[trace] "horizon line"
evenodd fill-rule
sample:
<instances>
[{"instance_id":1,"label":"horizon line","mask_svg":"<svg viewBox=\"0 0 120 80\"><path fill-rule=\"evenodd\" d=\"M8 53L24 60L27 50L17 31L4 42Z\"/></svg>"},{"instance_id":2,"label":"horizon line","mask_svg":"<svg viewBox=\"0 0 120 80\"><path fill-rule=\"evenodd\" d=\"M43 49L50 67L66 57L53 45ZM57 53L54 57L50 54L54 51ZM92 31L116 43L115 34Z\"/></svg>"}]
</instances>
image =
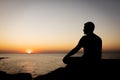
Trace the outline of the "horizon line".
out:
<instances>
[{"instance_id":1,"label":"horizon line","mask_svg":"<svg viewBox=\"0 0 120 80\"><path fill-rule=\"evenodd\" d=\"M66 50L63 50L59 51L40 51L32 52L32 54L36 54L47 53L69 53L71 51L69 50L68 50L64 51ZM0 50L0 54L5 53L16 53L21 54L19 53L23 54L21 53L26 53L28 52L23 52L11 50ZM105 50L103 51L101 52L103 53L120 53L120 50ZM78 51L80 52L76 52L79 53L85 53L82 51Z\"/></svg>"}]
</instances>

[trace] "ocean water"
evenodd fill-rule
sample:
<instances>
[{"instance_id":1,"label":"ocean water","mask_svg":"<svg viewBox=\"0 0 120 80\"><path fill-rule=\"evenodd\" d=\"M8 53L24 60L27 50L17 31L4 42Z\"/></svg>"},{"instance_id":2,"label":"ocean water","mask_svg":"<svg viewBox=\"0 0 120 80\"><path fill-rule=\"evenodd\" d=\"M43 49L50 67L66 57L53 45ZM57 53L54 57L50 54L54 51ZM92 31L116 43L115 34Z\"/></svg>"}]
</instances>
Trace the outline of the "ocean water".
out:
<instances>
[{"instance_id":1,"label":"ocean water","mask_svg":"<svg viewBox=\"0 0 120 80\"><path fill-rule=\"evenodd\" d=\"M31 73L32 75L32 77L36 77L36 76L45 74L56 69L60 67L62 67L66 66L62 61L63 57L67 54L60 53L62 54L0 54L0 57L8 57L8 58L0 60L0 71L4 71L11 74L20 73ZM107 54L103 54L102 57L102 58L107 59L120 59L120 54L118 53L105 53ZM76 56L78 56L77 54Z\"/></svg>"},{"instance_id":2,"label":"ocean water","mask_svg":"<svg viewBox=\"0 0 120 80\"><path fill-rule=\"evenodd\" d=\"M45 74L56 69L60 67L64 67L65 65L62 61L62 59L65 54L0 54L0 57L8 57L8 58L0 60L0 71L4 71L11 74L12 72L12 74L19 73L31 73L33 77L37 77L36 76Z\"/></svg>"}]
</instances>

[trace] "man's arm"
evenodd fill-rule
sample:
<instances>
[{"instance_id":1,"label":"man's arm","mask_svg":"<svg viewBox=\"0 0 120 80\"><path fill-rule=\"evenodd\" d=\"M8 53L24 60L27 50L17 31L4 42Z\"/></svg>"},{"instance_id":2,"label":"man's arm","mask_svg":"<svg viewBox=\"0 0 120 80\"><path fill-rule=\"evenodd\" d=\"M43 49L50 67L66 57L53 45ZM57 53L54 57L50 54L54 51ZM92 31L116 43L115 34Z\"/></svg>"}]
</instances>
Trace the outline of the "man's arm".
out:
<instances>
[{"instance_id":1,"label":"man's arm","mask_svg":"<svg viewBox=\"0 0 120 80\"><path fill-rule=\"evenodd\" d=\"M82 47L80 43L80 41L77 46L73 49L63 58L63 62L66 63L69 61L70 57L70 56L74 55L77 51L80 51L78 50Z\"/></svg>"},{"instance_id":2,"label":"man's arm","mask_svg":"<svg viewBox=\"0 0 120 80\"><path fill-rule=\"evenodd\" d=\"M77 50L78 52L81 47L79 43L78 44L78 45L69 52L65 57L69 57L75 54L76 52L77 54Z\"/></svg>"},{"instance_id":3,"label":"man's arm","mask_svg":"<svg viewBox=\"0 0 120 80\"><path fill-rule=\"evenodd\" d=\"M78 52L83 45L82 46L83 42L83 39L85 38L82 37L76 47L71 50L63 59L64 60L68 58Z\"/></svg>"}]
</instances>

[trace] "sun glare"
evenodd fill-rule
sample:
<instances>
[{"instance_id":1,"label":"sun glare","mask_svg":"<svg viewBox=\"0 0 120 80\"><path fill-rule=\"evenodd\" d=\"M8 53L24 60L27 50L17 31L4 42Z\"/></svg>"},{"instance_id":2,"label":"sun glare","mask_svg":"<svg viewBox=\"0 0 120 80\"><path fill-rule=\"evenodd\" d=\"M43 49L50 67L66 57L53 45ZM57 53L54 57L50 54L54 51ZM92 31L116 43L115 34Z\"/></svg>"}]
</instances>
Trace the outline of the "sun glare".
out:
<instances>
[{"instance_id":1,"label":"sun glare","mask_svg":"<svg viewBox=\"0 0 120 80\"><path fill-rule=\"evenodd\" d=\"M31 54L32 52L32 50L30 49L28 49L26 50L27 54Z\"/></svg>"}]
</instances>

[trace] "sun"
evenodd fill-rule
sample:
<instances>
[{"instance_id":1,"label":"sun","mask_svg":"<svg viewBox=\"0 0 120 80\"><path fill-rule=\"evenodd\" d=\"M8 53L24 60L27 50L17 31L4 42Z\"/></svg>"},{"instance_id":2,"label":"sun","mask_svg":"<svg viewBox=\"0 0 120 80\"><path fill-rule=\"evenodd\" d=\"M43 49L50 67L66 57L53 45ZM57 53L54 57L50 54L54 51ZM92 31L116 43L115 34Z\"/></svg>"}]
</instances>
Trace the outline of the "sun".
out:
<instances>
[{"instance_id":1,"label":"sun","mask_svg":"<svg viewBox=\"0 0 120 80\"><path fill-rule=\"evenodd\" d=\"M26 50L27 54L31 54L32 53L32 49L28 49Z\"/></svg>"}]
</instances>

